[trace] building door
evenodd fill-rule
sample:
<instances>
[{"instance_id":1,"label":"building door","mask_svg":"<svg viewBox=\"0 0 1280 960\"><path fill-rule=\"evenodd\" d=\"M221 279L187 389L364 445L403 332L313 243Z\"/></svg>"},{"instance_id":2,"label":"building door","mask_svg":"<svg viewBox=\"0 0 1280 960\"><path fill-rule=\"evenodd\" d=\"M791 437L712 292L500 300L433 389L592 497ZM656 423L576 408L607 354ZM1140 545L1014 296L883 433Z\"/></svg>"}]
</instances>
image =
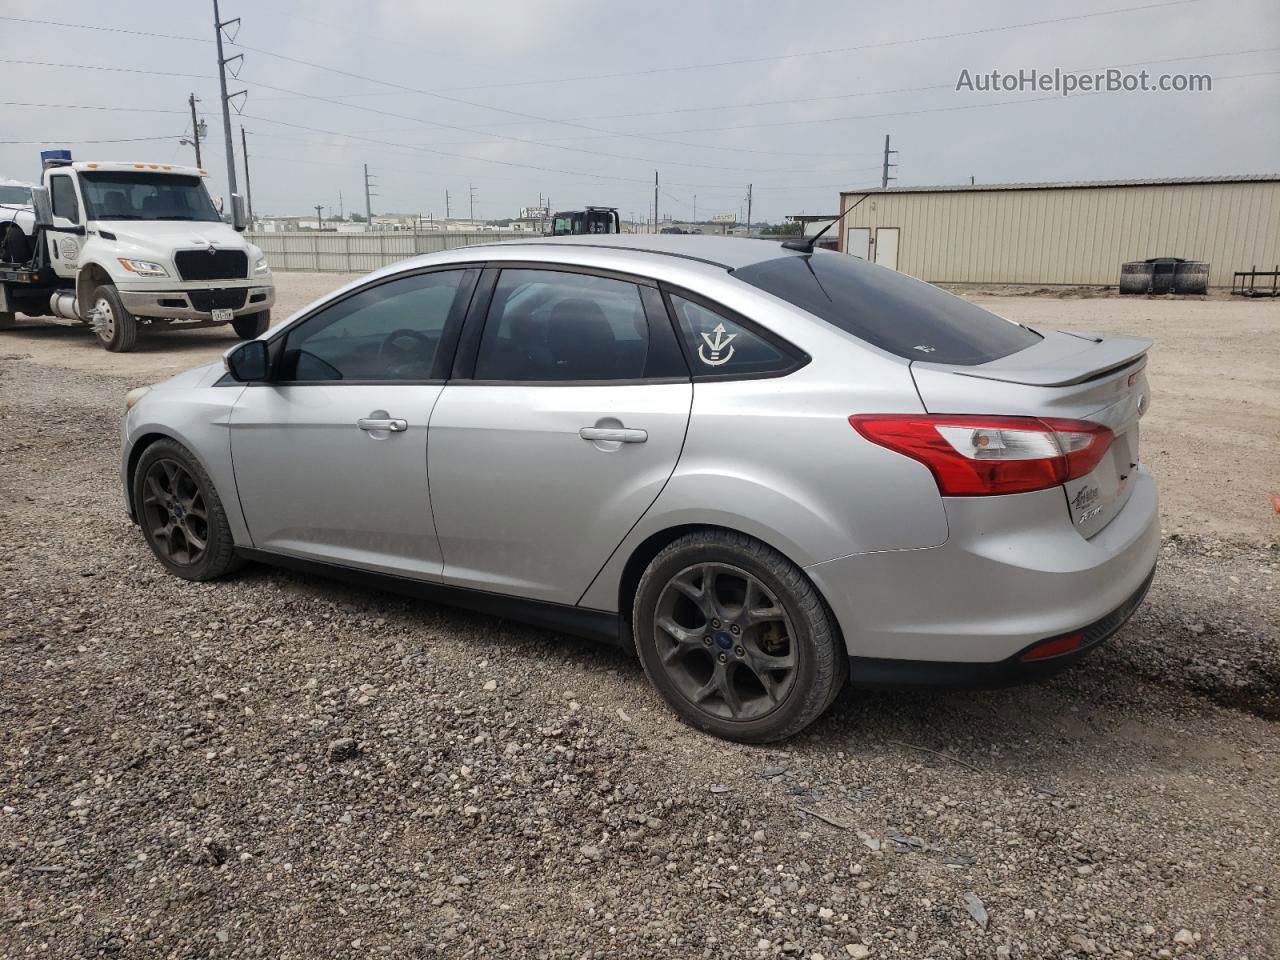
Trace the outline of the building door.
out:
<instances>
[{"instance_id":1,"label":"building door","mask_svg":"<svg viewBox=\"0 0 1280 960\"><path fill-rule=\"evenodd\" d=\"M845 252L865 260L869 259L870 239L870 228L863 228L851 227L846 230L846 239Z\"/></svg>"},{"instance_id":2,"label":"building door","mask_svg":"<svg viewBox=\"0 0 1280 960\"><path fill-rule=\"evenodd\" d=\"M898 270L899 228L877 228L876 232L875 253L875 263Z\"/></svg>"}]
</instances>

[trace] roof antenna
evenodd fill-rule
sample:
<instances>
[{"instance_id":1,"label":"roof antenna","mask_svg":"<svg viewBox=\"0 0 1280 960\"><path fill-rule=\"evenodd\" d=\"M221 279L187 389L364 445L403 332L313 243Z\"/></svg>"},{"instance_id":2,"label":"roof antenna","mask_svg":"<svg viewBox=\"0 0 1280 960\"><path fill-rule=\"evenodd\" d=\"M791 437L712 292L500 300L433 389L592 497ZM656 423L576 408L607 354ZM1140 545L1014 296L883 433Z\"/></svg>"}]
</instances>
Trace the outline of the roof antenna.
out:
<instances>
[{"instance_id":1,"label":"roof antenna","mask_svg":"<svg viewBox=\"0 0 1280 960\"><path fill-rule=\"evenodd\" d=\"M850 212L867 199L870 193L863 195L857 202L848 208L818 233L810 238L789 239L782 242L781 246L786 249L799 251L810 254L814 252L816 242L828 231L847 216Z\"/></svg>"}]
</instances>

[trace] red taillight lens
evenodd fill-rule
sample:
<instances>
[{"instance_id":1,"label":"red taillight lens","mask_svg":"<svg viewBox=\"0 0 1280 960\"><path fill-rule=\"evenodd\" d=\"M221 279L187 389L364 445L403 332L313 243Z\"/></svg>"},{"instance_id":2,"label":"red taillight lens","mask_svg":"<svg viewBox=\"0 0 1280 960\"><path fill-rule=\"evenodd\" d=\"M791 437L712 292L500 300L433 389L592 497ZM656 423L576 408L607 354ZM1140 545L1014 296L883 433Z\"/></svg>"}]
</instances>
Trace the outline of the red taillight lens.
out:
<instances>
[{"instance_id":1,"label":"red taillight lens","mask_svg":"<svg viewBox=\"0 0 1280 960\"><path fill-rule=\"evenodd\" d=\"M1106 426L1086 421L1026 417L926 415L853 415L848 421L865 439L918 461L931 469L943 496L977 496L1028 492L1053 487L1090 473L1105 455L1112 441L1112 432Z\"/></svg>"},{"instance_id":2,"label":"red taillight lens","mask_svg":"<svg viewBox=\"0 0 1280 960\"><path fill-rule=\"evenodd\" d=\"M1024 661L1030 661L1058 656L1078 650L1083 645L1084 637L1080 632L1043 641L1030 648L1020 657Z\"/></svg>"}]
</instances>

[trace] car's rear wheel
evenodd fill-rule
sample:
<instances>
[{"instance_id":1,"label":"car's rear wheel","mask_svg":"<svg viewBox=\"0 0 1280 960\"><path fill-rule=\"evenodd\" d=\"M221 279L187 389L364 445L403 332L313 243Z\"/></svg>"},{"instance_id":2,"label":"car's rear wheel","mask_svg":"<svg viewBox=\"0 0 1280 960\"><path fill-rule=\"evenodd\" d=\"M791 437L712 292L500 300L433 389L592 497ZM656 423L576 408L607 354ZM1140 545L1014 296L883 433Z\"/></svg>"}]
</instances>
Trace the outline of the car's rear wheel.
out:
<instances>
[{"instance_id":1,"label":"car's rear wheel","mask_svg":"<svg viewBox=\"0 0 1280 960\"><path fill-rule=\"evenodd\" d=\"M790 737L814 721L832 703L844 680L847 666L826 605L801 570L772 548L743 535L727 531L707 530L684 535L659 552L642 575L636 594L633 621L636 644L647 675L667 702L689 723L722 737L745 742L766 742Z\"/></svg>"},{"instance_id":2,"label":"car's rear wheel","mask_svg":"<svg viewBox=\"0 0 1280 960\"><path fill-rule=\"evenodd\" d=\"M105 284L95 288L89 321L100 344L109 352L130 352L136 344L138 325L133 315L125 307L114 285Z\"/></svg>"},{"instance_id":3,"label":"car's rear wheel","mask_svg":"<svg viewBox=\"0 0 1280 960\"><path fill-rule=\"evenodd\" d=\"M243 340L250 340L255 339L267 331L270 325L270 311L260 311L252 314L247 314L233 318L232 325L237 337Z\"/></svg>"},{"instance_id":4,"label":"car's rear wheel","mask_svg":"<svg viewBox=\"0 0 1280 960\"><path fill-rule=\"evenodd\" d=\"M172 573L184 579L200 581L213 579L231 572L244 564L235 553L233 539L223 506L210 478L194 456L180 443L167 439L155 442L143 452L134 473L133 491L136 513L146 539L157 559Z\"/></svg>"}]
</instances>

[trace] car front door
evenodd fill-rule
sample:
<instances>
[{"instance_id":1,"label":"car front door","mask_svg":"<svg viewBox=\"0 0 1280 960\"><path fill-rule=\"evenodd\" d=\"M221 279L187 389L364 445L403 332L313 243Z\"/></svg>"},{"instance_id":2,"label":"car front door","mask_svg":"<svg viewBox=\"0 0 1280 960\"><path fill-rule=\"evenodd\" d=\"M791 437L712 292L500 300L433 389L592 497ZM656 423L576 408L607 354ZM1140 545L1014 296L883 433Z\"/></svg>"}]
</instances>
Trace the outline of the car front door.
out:
<instances>
[{"instance_id":1,"label":"car front door","mask_svg":"<svg viewBox=\"0 0 1280 960\"><path fill-rule=\"evenodd\" d=\"M690 377L656 287L652 282L548 266L512 265L487 270L479 285L451 379L437 402L429 430L429 476L446 583L559 603L575 604L618 544L651 505L674 470L686 434L692 398Z\"/></svg>"},{"instance_id":2,"label":"car front door","mask_svg":"<svg viewBox=\"0 0 1280 960\"><path fill-rule=\"evenodd\" d=\"M272 381L246 387L231 418L231 448L239 498L254 548L425 579L439 579L441 558L432 518L427 466L427 430L479 270L454 268L386 277L324 306L271 341Z\"/></svg>"}]
</instances>

